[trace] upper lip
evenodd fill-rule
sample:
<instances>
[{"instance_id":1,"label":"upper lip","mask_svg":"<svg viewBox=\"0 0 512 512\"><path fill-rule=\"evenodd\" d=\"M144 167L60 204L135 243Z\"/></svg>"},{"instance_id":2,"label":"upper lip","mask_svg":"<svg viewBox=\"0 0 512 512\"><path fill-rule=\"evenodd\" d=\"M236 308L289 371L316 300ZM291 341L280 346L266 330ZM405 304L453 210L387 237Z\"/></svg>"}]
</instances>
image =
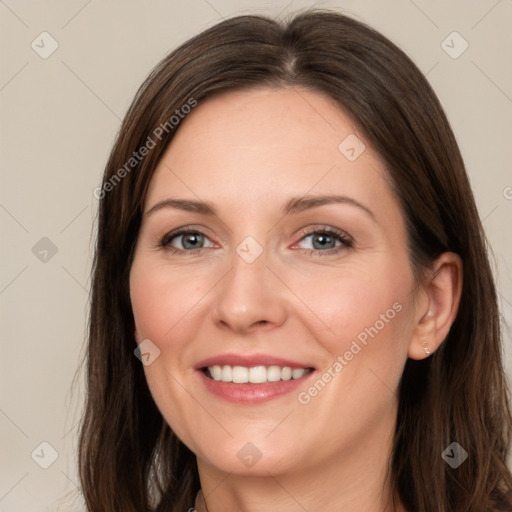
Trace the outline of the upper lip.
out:
<instances>
[{"instance_id":1,"label":"upper lip","mask_svg":"<svg viewBox=\"0 0 512 512\"><path fill-rule=\"evenodd\" d=\"M313 368L312 364L299 362L266 354L251 354L245 355L228 353L207 358L197 363L194 367L194 369L199 370L209 366L213 366L217 365L221 366L225 365L234 366L252 367L261 366L273 366L297 368Z\"/></svg>"}]
</instances>

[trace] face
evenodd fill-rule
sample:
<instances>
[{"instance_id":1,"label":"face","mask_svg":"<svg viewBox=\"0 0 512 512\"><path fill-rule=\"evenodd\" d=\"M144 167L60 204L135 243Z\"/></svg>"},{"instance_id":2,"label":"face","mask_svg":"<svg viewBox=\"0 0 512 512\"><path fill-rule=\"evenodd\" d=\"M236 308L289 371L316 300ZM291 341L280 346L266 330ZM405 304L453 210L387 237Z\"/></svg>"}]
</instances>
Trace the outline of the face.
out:
<instances>
[{"instance_id":1,"label":"face","mask_svg":"<svg viewBox=\"0 0 512 512\"><path fill-rule=\"evenodd\" d=\"M138 343L147 343L160 355L144 368L150 390L161 413L179 438L198 456L198 463L231 473L276 474L345 459L369 443L387 443L396 417L396 391L406 358L413 324L412 293L414 282L408 256L405 224L397 201L387 183L384 165L354 124L331 99L312 91L264 88L229 92L204 101L184 120L151 179L130 277L130 290Z\"/></svg>"}]
</instances>

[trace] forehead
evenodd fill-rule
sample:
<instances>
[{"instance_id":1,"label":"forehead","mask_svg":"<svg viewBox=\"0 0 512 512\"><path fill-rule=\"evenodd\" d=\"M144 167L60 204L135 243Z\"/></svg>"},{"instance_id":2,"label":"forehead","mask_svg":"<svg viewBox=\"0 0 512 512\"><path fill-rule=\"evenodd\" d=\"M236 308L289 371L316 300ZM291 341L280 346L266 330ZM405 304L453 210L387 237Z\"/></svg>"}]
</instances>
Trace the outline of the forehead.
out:
<instances>
[{"instance_id":1,"label":"forehead","mask_svg":"<svg viewBox=\"0 0 512 512\"><path fill-rule=\"evenodd\" d=\"M299 153L306 153L310 156L322 154L335 160L340 156L339 144L347 135L356 133L356 125L343 112L333 99L320 93L298 88L258 87L252 89L223 92L211 98L201 101L180 126L169 148L175 156L185 144L188 149L200 149L207 145L210 153L217 149L218 156L229 157L223 151L230 148L230 154L248 154L253 153L251 157L268 155L274 158L290 158ZM181 155L181 159L200 156L196 154Z\"/></svg>"},{"instance_id":2,"label":"forehead","mask_svg":"<svg viewBox=\"0 0 512 512\"><path fill-rule=\"evenodd\" d=\"M264 199L267 204L280 203L284 196L320 193L337 193L351 195L360 200L388 209L396 205L385 179L386 171L379 157L364 139L357 126L343 111L334 100L320 93L298 88L257 87L252 89L225 92L200 102L181 124L155 171L148 191L147 202L165 199L169 194L203 199L220 204L233 204L241 208L248 208Z\"/></svg>"}]
</instances>

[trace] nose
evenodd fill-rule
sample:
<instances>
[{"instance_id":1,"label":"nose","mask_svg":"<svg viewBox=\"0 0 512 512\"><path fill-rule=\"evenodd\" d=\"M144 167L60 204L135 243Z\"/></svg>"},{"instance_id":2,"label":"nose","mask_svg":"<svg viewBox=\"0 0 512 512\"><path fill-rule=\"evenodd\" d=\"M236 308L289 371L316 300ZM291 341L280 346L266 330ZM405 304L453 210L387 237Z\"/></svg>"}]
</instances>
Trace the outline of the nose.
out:
<instances>
[{"instance_id":1,"label":"nose","mask_svg":"<svg viewBox=\"0 0 512 512\"><path fill-rule=\"evenodd\" d=\"M282 281L275 276L276 272L267 268L266 250L259 257L250 264L235 252L233 253L231 269L214 289L214 297L211 312L214 322L218 327L239 334L246 334L260 329L268 330L282 325L286 319L288 308L288 300L286 296L286 288Z\"/></svg>"}]
</instances>

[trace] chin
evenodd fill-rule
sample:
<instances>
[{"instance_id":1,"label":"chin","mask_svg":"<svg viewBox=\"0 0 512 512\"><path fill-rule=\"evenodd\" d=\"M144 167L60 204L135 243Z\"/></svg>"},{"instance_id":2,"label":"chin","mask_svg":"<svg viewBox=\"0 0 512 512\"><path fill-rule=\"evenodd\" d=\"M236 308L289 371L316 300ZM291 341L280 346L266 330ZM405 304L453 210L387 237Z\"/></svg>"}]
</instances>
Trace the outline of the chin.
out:
<instances>
[{"instance_id":1,"label":"chin","mask_svg":"<svg viewBox=\"0 0 512 512\"><path fill-rule=\"evenodd\" d=\"M223 445L218 444L214 450L209 446L198 455L198 464L201 458L205 464L215 467L218 471L243 476L259 476L268 477L270 472L271 475L291 471L297 467L296 452L297 448L278 446L268 442L254 442L237 438Z\"/></svg>"}]
</instances>

